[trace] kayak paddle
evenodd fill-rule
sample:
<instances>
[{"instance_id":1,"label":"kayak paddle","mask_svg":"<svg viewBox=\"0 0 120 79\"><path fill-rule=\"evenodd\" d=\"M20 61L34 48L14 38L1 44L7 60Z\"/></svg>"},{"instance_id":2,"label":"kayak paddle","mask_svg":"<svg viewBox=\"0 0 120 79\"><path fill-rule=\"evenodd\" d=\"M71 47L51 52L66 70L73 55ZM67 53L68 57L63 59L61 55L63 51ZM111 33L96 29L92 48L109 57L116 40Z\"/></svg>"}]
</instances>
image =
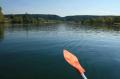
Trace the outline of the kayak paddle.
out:
<instances>
[{"instance_id":1,"label":"kayak paddle","mask_svg":"<svg viewBox=\"0 0 120 79\"><path fill-rule=\"evenodd\" d=\"M76 56L69 52L70 51L64 50L63 52L65 60L72 66L79 71L83 78L86 79L87 79L87 78L84 73L85 73L85 70L84 69L80 64Z\"/></svg>"}]
</instances>

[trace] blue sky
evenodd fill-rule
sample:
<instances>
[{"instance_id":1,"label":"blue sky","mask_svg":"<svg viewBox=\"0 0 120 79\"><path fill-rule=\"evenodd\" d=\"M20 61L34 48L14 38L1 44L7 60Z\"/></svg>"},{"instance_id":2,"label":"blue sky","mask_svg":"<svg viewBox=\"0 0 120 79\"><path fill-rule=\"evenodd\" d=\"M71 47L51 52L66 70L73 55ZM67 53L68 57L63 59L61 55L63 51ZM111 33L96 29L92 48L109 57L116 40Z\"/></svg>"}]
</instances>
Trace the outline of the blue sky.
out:
<instances>
[{"instance_id":1,"label":"blue sky","mask_svg":"<svg viewBox=\"0 0 120 79\"><path fill-rule=\"evenodd\" d=\"M2 6L3 10L4 13L7 14L18 14L27 13L25 12L32 14L56 14L61 16L72 15L120 15L120 0L0 0L0 5Z\"/></svg>"}]
</instances>

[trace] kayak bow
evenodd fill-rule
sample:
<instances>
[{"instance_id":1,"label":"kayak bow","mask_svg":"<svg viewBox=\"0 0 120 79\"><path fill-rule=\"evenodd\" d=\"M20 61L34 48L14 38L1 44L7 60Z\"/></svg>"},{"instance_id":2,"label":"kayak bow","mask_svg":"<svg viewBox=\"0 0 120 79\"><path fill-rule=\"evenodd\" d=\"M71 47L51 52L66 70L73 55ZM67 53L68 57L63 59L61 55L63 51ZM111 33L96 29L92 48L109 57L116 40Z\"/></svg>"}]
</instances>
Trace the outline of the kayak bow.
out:
<instances>
[{"instance_id":1,"label":"kayak bow","mask_svg":"<svg viewBox=\"0 0 120 79\"><path fill-rule=\"evenodd\" d=\"M87 79L87 78L84 73L85 73L85 69L81 66L76 56L69 52L70 51L64 50L63 52L65 60L72 66L80 72L81 76L85 79Z\"/></svg>"}]
</instances>

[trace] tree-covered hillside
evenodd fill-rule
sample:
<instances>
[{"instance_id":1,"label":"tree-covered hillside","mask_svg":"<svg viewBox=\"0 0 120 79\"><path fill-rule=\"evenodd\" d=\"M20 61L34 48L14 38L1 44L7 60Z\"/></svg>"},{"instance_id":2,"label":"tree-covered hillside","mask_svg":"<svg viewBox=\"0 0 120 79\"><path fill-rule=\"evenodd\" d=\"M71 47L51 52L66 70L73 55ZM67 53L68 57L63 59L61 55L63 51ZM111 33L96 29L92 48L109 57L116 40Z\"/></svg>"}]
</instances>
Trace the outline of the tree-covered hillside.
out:
<instances>
[{"instance_id":1,"label":"tree-covered hillside","mask_svg":"<svg viewBox=\"0 0 120 79\"><path fill-rule=\"evenodd\" d=\"M35 24L48 23L56 23L62 21L62 18L56 15L52 15L38 14L15 14L13 15L5 15L5 17L9 19L10 23L16 23L29 24L30 23L31 24Z\"/></svg>"},{"instance_id":2,"label":"tree-covered hillside","mask_svg":"<svg viewBox=\"0 0 120 79\"><path fill-rule=\"evenodd\" d=\"M87 16L83 15L84 16L80 15L82 16L66 16L65 19L66 21L71 22L82 24L111 24L120 23L120 16L91 16L85 15Z\"/></svg>"}]
</instances>

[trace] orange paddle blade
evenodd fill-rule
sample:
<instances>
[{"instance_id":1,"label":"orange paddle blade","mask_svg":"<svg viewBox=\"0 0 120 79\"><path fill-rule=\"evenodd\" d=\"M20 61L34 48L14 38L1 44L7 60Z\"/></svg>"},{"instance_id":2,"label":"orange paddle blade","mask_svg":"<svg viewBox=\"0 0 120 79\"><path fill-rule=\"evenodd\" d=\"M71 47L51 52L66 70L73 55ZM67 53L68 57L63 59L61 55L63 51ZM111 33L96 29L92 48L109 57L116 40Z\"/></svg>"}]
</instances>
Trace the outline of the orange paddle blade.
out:
<instances>
[{"instance_id":1,"label":"orange paddle blade","mask_svg":"<svg viewBox=\"0 0 120 79\"><path fill-rule=\"evenodd\" d=\"M75 68L82 74L85 72L84 68L81 66L76 56L69 52L70 51L64 50L63 52L65 60L71 65Z\"/></svg>"}]
</instances>

